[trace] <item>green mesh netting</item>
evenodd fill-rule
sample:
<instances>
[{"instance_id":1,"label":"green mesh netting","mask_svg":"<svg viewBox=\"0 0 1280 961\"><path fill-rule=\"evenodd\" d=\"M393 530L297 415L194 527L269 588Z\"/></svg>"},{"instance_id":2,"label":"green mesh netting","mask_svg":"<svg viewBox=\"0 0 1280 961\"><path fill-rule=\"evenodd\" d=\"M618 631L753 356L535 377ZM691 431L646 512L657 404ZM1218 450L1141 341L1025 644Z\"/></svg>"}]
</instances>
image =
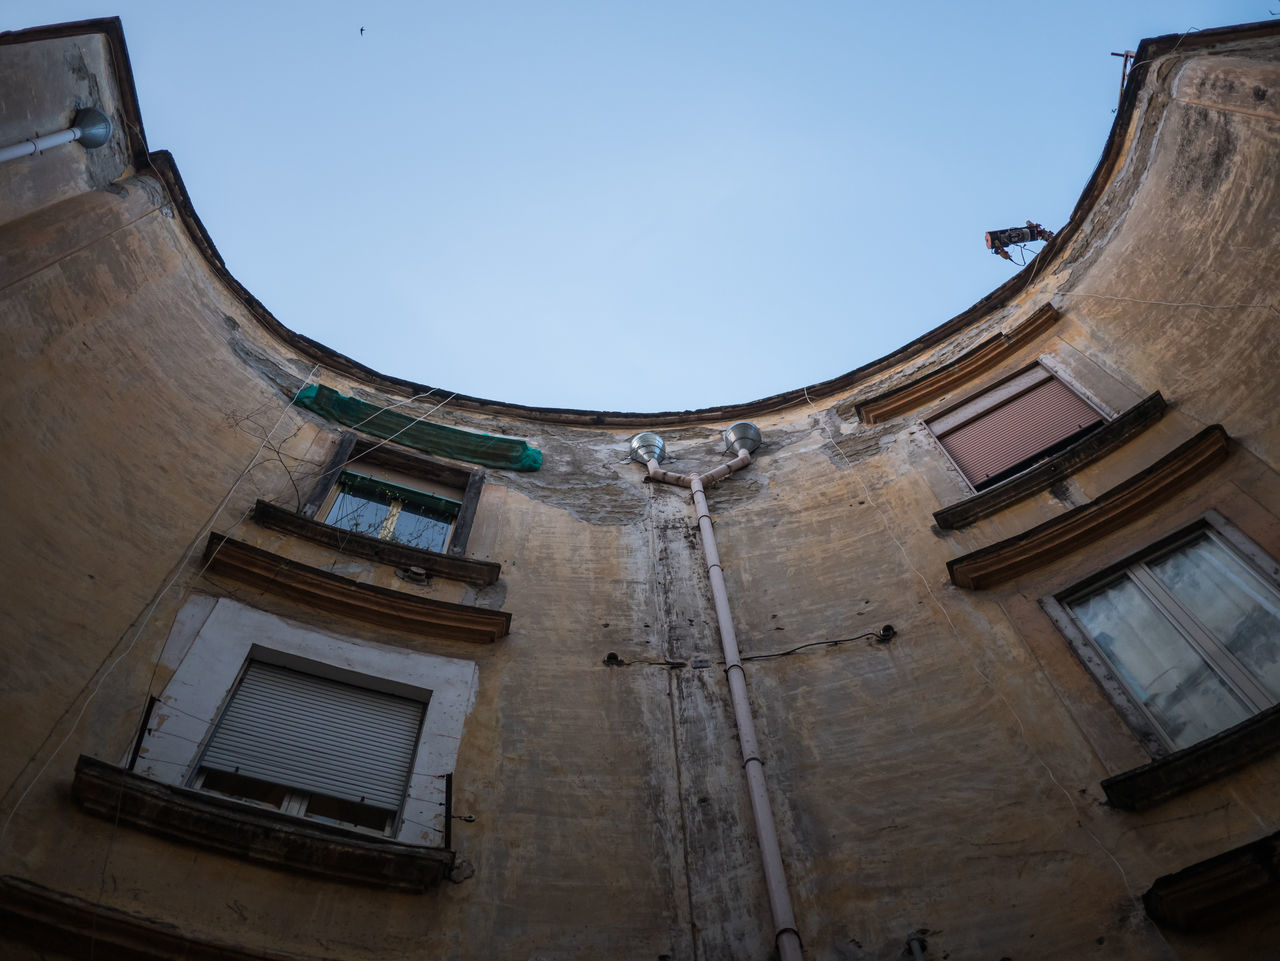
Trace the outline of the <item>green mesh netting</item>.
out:
<instances>
[{"instance_id":1,"label":"green mesh netting","mask_svg":"<svg viewBox=\"0 0 1280 961\"><path fill-rule=\"evenodd\" d=\"M423 422L398 411L386 411L373 404L341 394L331 388L313 384L298 393L295 403L332 421L396 443L426 452L495 468L523 471L538 471L542 464L542 452L522 440L461 430L457 428Z\"/></svg>"}]
</instances>

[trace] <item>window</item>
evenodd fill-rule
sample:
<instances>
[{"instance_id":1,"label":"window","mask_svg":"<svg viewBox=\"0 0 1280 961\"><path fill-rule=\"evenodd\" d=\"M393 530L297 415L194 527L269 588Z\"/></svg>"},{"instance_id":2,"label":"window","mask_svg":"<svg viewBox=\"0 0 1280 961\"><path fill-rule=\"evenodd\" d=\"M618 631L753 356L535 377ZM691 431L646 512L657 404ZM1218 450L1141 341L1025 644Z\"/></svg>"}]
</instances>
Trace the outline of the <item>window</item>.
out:
<instances>
[{"instance_id":1,"label":"window","mask_svg":"<svg viewBox=\"0 0 1280 961\"><path fill-rule=\"evenodd\" d=\"M965 478L978 492L1020 472L1074 442L1104 422L1102 414L1039 363L930 420L927 425Z\"/></svg>"},{"instance_id":2,"label":"window","mask_svg":"<svg viewBox=\"0 0 1280 961\"><path fill-rule=\"evenodd\" d=\"M453 525L459 516L461 502L440 495L399 485L382 479L344 470L339 476L331 504L325 516L325 523L346 530L427 550L443 552L448 544Z\"/></svg>"},{"instance_id":3,"label":"window","mask_svg":"<svg viewBox=\"0 0 1280 961\"><path fill-rule=\"evenodd\" d=\"M433 459L384 441L375 443L349 432L336 438L328 461L298 511L298 516L381 540L459 557L464 556L484 485L484 472Z\"/></svg>"},{"instance_id":4,"label":"window","mask_svg":"<svg viewBox=\"0 0 1280 961\"><path fill-rule=\"evenodd\" d=\"M176 669L150 715L133 763L133 773L177 788L193 788L312 820L387 836L406 844L441 847L447 834L446 801L466 718L474 703L479 672L472 661L349 639L256 610L233 600L194 595L179 613L161 659Z\"/></svg>"},{"instance_id":5,"label":"window","mask_svg":"<svg viewBox=\"0 0 1280 961\"><path fill-rule=\"evenodd\" d=\"M212 731L191 781L191 786L303 817L385 835L394 833L411 771L425 711L423 702L322 678L252 659Z\"/></svg>"},{"instance_id":6,"label":"window","mask_svg":"<svg viewBox=\"0 0 1280 961\"><path fill-rule=\"evenodd\" d=\"M1276 569L1260 551L1215 515L1193 529L1057 598L1066 620L1058 623L1089 646L1080 653L1105 687L1116 683L1138 713L1129 718L1141 732L1155 735L1154 754L1180 750L1237 724L1280 701L1280 589L1263 571Z\"/></svg>"}]
</instances>

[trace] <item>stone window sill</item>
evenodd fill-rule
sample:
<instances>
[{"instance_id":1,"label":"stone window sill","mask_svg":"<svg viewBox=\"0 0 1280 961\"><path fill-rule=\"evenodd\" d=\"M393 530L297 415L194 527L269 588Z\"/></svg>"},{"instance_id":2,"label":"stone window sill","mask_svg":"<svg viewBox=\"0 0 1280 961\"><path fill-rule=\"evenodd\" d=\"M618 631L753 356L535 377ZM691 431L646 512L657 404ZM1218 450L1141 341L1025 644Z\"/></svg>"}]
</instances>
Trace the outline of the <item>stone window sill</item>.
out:
<instances>
[{"instance_id":1,"label":"stone window sill","mask_svg":"<svg viewBox=\"0 0 1280 961\"><path fill-rule=\"evenodd\" d=\"M953 584L960 587L977 590L996 586L1080 549L1140 518L1145 511L1180 492L1205 476L1228 456L1229 438L1221 425L1211 425L1149 467L1102 494L1096 499L1022 533L954 559L947 564Z\"/></svg>"},{"instance_id":2,"label":"stone window sill","mask_svg":"<svg viewBox=\"0 0 1280 961\"><path fill-rule=\"evenodd\" d=\"M72 792L84 811L174 841L191 844L271 867L316 876L330 880L419 893L440 882L453 867L455 855L448 849L421 847L356 834L156 782L84 755L77 762Z\"/></svg>"},{"instance_id":3,"label":"stone window sill","mask_svg":"<svg viewBox=\"0 0 1280 961\"><path fill-rule=\"evenodd\" d=\"M1280 832L1218 855L1158 879L1144 895L1143 900L1148 916L1164 927L1187 932L1209 931L1251 914L1275 911L1280 899Z\"/></svg>"},{"instance_id":4,"label":"stone window sill","mask_svg":"<svg viewBox=\"0 0 1280 961\"><path fill-rule=\"evenodd\" d=\"M1143 766L1104 780L1101 785L1111 806L1137 812L1146 810L1180 794L1207 783L1280 749L1280 705L1260 713L1239 724L1191 746L1156 759Z\"/></svg>"},{"instance_id":5,"label":"stone window sill","mask_svg":"<svg viewBox=\"0 0 1280 961\"><path fill-rule=\"evenodd\" d=\"M478 587L489 586L498 580L502 568L496 562L476 560L412 547L341 529L287 510L259 499L254 508L253 519L260 526L290 534L334 549L346 554L369 559L401 568L422 568L428 575L459 581Z\"/></svg>"}]
</instances>

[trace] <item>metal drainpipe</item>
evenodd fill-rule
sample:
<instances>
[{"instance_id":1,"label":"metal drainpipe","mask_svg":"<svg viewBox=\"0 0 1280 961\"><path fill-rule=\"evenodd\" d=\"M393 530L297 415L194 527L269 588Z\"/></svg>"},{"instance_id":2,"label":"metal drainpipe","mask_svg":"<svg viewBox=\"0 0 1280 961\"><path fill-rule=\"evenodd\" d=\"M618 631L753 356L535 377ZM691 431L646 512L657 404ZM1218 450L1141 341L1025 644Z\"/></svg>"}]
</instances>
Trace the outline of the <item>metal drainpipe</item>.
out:
<instances>
[{"instance_id":1,"label":"metal drainpipe","mask_svg":"<svg viewBox=\"0 0 1280 961\"><path fill-rule=\"evenodd\" d=\"M102 112L92 107L78 110L70 127L63 130L0 147L0 163L73 141L79 140L87 150L106 144L110 139L113 129L110 119Z\"/></svg>"},{"instance_id":2,"label":"metal drainpipe","mask_svg":"<svg viewBox=\"0 0 1280 961\"><path fill-rule=\"evenodd\" d=\"M656 459L647 460L649 476L652 480L691 488L699 524L726 666L726 672L733 706L767 890L775 928L775 941L782 961L802 961L802 951L780 851L772 809L769 801L744 674L730 611L727 593L703 484L704 478L713 483L748 465L751 461L749 450L743 449L734 460L704 475L678 475L661 469Z\"/></svg>"}]
</instances>

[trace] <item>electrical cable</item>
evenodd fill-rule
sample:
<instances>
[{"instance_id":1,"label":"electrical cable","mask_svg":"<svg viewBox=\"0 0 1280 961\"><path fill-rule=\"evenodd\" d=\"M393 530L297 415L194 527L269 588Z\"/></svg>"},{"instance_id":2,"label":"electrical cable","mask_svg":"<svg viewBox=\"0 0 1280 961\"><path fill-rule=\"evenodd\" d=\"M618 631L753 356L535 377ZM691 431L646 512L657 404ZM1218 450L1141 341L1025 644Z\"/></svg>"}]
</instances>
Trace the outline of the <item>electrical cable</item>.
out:
<instances>
[{"instance_id":1,"label":"electrical cable","mask_svg":"<svg viewBox=\"0 0 1280 961\"><path fill-rule=\"evenodd\" d=\"M81 690L77 700L88 687L88 692L67 732L54 748L31 781L21 793L0 826L0 840L6 835L13 816L48 768L54 758L72 737L87 709L105 682L122 660L130 654L161 601L181 575L196 548L216 522L245 476L252 470L271 437L293 407L302 391L321 367L317 363L282 411L245 468L241 471L173 568L172 573L144 610L141 620L125 648L103 669L100 665L96 682L91 679ZM39 747L5 792L11 791L26 770L39 754ZM70 711L70 704L53 726L40 747L48 743L57 727Z\"/></svg>"}]
</instances>

